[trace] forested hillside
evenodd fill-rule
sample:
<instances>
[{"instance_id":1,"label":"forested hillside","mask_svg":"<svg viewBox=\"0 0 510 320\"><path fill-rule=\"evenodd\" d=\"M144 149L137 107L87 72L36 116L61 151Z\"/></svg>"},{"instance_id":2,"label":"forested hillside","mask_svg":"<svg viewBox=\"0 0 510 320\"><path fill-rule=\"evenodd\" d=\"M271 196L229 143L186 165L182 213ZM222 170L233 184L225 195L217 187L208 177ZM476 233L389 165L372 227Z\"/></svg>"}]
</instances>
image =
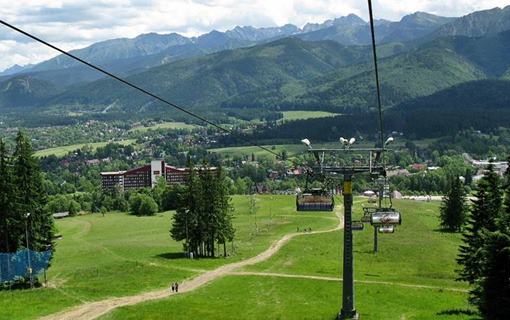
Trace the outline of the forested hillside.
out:
<instances>
[{"instance_id":1,"label":"forested hillside","mask_svg":"<svg viewBox=\"0 0 510 320\"><path fill-rule=\"evenodd\" d=\"M453 135L462 130L479 130L483 132L491 132L500 127L508 127L510 123L510 81L494 80L483 80L461 84L436 93L432 95L411 100L401 104L384 113L384 125L389 136L392 131L402 132L407 138L415 139L434 138ZM287 122L279 126L261 128L250 139L275 143L288 142L296 142L306 137L314 141L336 141L341 136L362 136L369 138L376 135L378 131L377 113L373 112L368 113L344 115L334 117L292 121ZM225 137L224 143L229 144L243 143L239 136Z\"/></svg>"}]
</instances>

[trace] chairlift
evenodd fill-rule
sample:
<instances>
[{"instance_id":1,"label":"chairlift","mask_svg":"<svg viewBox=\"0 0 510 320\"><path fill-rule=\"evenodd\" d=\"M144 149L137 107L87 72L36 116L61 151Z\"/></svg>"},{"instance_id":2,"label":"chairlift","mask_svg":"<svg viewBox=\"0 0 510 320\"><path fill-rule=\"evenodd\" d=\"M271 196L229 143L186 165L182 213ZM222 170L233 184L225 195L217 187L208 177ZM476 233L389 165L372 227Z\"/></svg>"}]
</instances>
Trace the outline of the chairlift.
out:
<instances>
[{"instance_id":1,"label":"chairlift","mask_svg":"<svg viewBox=\"0 0 510 320\"><path fill-rule=\"evenodd\" d=\"M306 190L302 193L298 194L296 200L296 205L297 211L333 211L334 207L334 198L332 194L323 189L319 188L314 188L312 189Z\"/></svg>"},{"instance_id":2,"label":"chairlift","mask_svg":"<svg viewBox=\"0 0 510 320\"><path fill-rule=\"evenodd\" d=\"M396 228L392 225L385 225L378 227L378 232L381 233L394 233L395 229Z\"/></svg>"},{"instance_id":3,"label":"chairlift","mask_svg":"<svg viewBox=\"0 0 510 320\"><path fill-rule=\"evenodd\" d=\"M362 221L352 221L351 228L354 231L360 231L364 230L364 225Z\"/></svg>"},{"instance_id":4,"label":"chairlift","mask_svg":"<svg viewBox=\"0 0 510 320\"><path fill-rule=\"evenodd\" d=\"M372 218L371 220L372 214L378 209L374 207L363 207L363 211L364 213L361 219L361 222L366 223L371 223Z\"/></svg>"},{"instance_id":5,"label":"chairlift","mask_svg":"<svg viewBox=\"0 0 510 320\"><path fill-rule=\"evenodd\" d=\"M401 223L401 217L400 212L399 212L392 208L381 208L372 214L371 219L371 224L375 226L389 226L400 225Z\"/></svg>"}]
</instances>

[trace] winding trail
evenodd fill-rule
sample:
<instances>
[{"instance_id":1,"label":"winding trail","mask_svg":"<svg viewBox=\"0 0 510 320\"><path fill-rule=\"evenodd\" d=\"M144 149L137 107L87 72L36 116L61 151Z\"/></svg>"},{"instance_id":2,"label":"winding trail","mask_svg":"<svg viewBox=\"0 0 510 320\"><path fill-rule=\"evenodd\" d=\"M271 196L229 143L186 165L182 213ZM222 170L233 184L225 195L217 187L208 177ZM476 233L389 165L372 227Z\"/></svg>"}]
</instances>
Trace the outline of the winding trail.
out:
<instances>
[{"instance_id":1,"label":"winding trail","mask_svg":"<svg viewBox=\"0 0 510 320\"><path fill-rule=\"evenodd\" d=\"M338 225L334 228L326 230L303 233L291 233L284 236L279 240L275 241L270 247L261 253L251 258L233 263L224 265L213 270L205 272L192 279L185 281L179 285L179 293L174 293L168 288L147 292L132 296L114 298L83 304L68 310L41 318L41 320L88 320L95 319L111 311L116 308L133 305L147 301L161 299L177 294L189 292L203 286L216 279L232 274L238 269L264 261L268 259L275 254L287 243L293 238L299 236L332 232L339 230L343 228L343 217L341 213L342 206L335 207L335 213L339 221Z\"/></svg>"}]
</instances>

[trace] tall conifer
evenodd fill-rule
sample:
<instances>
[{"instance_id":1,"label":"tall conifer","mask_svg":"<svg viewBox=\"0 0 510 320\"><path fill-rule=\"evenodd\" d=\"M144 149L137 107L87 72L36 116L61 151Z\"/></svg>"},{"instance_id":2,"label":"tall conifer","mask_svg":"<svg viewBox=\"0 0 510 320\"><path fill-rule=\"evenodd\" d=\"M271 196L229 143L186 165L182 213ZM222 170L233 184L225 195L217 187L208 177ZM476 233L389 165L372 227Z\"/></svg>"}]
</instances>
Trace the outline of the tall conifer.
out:
<instances>
[{"instance_id":1,"label":"tall conifer","mask_svg":"<svg viewBox=\"0 0 510 320\"><path fill-rule=\"evenodd\" d=\"M482 275L483 258L482 251L484 244L484 239L483 235L485 231L492 232L497 229L496 221L500 215L502 202L499 178L494 171L494 166L490 164L482 179L478 182L477 187L476 198L473 202L468 221L468 225L465 229L463 236L463 243L460 247L459 253L457 261L461 266L458 279L474 284Z\"/></svg>"},{"instance_id":2,"label":"tall conifer","mask_svg":"<svg viewBox=\"0 0 510 320\"><path fill-rule=\"evenodd\" d=\"M475 283L475 288L471 293L471 300L478 308L485 319L492 320L507 320L510 314L510 230L507 228L503 228L494 232L484 232L484 244L481 250L482 263L480 276Z\"/></svg>"},{"instance_id":3,"label":"tall conifer","mask_svg":"<svg viewBox=\"0 0 510 320\"><path fill-rule=\"evenodd\" d=\"M458 176L452 176L449 180L450 188L443 200L440 212L441 228L447 231L454 232L460 231L466 220L466 215L465 194L463 185Z\"/></svg>"},{"instance_id":4,"label":"tall conifer","mask_svg":"<svg viewBox=\"0 0 510 320\"><path fill-rule=\"evenodd\" d=\"M16 138L16 145L13 157L13 163L14 183L16 188L14 197L16 217L16 229L24 230L25 222L28 228L29 248L35 251L43 251L49 249L52 243L53 233L53 218L51 214L44 209L46 202L46 195L43 188L43 179L37 159L33 155L33 151L27 137L20 131ZM18 247L26 247L26 240L25 233L21 232L22 236L18 240ZM30 214L27 218L28 213Z\"/></svg>"},{"instance_id":5,"label":"tall conifer","mask_svg":"<svg viewBox=\"0 0 510 320\"><path fill-rule=\"evenodd\" d=\"M18 242L12 239L16 239L16 235L10 232L10 225L12 224L13 214L13 205L12 201L13 191L12 176L9 157L6 146L2 139L0 139L0 252L6 253L9 252L14 252L16 249L15 245L10 245Z\"/></svg>"},{"instance_id":6,"label":"tall conifer","mask_svg":"<svg viewBox=\"0 0 510 320\"><path fill-rule=\"evenodd\" d=\"M504 186L504 204L499 216L496 220L496 231L484 231L484 244L481 253L482 259L481 274L480 278L476 281L476 285L473 291L471 300L476 304L485 319L494 320L500 320L507 319L510 314L510 165L505 173Z\"/></svg>"}]
</instances>

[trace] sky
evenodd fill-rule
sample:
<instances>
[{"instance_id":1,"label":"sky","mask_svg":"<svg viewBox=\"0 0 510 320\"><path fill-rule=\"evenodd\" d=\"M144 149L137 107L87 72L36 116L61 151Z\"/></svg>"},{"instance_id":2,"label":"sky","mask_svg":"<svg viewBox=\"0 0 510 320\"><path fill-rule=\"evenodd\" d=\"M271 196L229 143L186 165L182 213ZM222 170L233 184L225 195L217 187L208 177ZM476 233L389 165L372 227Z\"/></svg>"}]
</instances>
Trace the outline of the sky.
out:
<instances>
[{"instance_id":1,"label":"sky","mask_svg":"<svg viewBox=\"0 0 510 320\"><path fill-rule=\"evenodd\" d=\"M360 0L72 0L0 0L0 19L36 35L66 50L81 48L96 42L114 38L127 37L131 38L143 33L153 32L164 33L176 32L186 36L196 36L214 30L225 31L238 25L242 26L249 25L257 27L279 26L290 23L301 27L308 22L316 23L353 13L367 20L367 2ZM510 5L510 0L422 0L418 1L398 0L373 0L375 19L381 18L396 21L406 14L422 11L444 16L461 16L475 11ZM40 62L55 56L57 53L39 44L0 25L0 71L15 64L23 65Z\"/></svg>"}]
</instances>

